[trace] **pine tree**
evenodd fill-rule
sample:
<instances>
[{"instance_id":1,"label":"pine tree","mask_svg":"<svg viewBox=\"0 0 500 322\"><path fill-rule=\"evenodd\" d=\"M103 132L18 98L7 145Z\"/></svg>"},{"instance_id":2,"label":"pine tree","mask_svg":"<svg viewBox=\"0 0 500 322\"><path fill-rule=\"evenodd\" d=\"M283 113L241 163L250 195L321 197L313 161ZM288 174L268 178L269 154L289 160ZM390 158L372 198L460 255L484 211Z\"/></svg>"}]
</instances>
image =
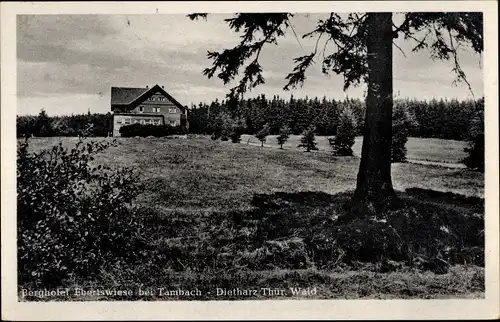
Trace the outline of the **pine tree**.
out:
<instances>
[{"instance_id":1,"label":"pine tree","mask_svg":"<svg viewBox=\"0 0 500 322\"><path fill-rule=\"evenodd\" d=\"M400 25L395 25L392 12L352 13L342 16L332 11L327 18L319 20L314 29L306 33L302 37L317 37L318 41L323 35L334 41L336 49L333 53L317 50L294 59L296 65L286 77L287 83L283 89L288 90L304 83L307 69L322 55L322 71L326 74L332 72L344 75L344 90L363 82L367 84L366 107L363 130L363 144L355 192L351 200L351 214L364 217L372 215L395 203L397 196L393 188L391 172L391 156L393 93L393 40L401 35L406 40L416 41L413 51L429 50L432 57L442 60L452 59L457 80L467 82L464 71L459 64L457 47L469 46L477 53L483 52L483 13L405 12ZM213 60L212 66L204 70L203 74L210 78L217 76L227 85L243 70L243 75L235 86L230 89L229 96L238 96L264 83L263 69L258 60L262 48L267 44L276 44L279 38L284 37L291 26L290 20L295 16L291 13L239 13L225 20L233 31L240 33L240 42L232 48L225 48L218 52L208 52L208 58ZM437 37L426 37L419 39L414 35L434 31ZM197 13L188 15L190 19L206 18L208 14ZM442 34L440 30L448 31L449 39ZM293 131L297 128L297 124L289 123Z\"/></svg>"},{"instance_id":2,"label":"pine tree","mask_svg":"<svg viewBox=\"0 0 500 322\"><path fill-rule=\"evenodd\" d=\"M290 128L286 125L285 125L281 127L279 131L279 135L277 137L278 144L280 144L280 149L283 149L283 145L288 139L290 135Z\"/></svg>"},{"instance_id":3,"label":"pine tree","mask_svg":"<svg viewBox=\"0 0 500 322\"><path fill-rule=\"evenodd\" d=\"M356 116L355 116L353 111L348 107L344 107L339 117L337 132L336 136L333 138L329 138L329 142L333 150L333 154L337 156L352 156L353 154L352 146L354 145L357 128Z\"/></svg>"},{"instance_id":4,"label":"pine tree","mask_svg":"<svg viewBox=\"0 0 500 322\"><path fill-rule=\"evenodd\" d=\"M302 135L301 142L298 146L298 147L302 147L306 149L306 152L310 152L312 150L318 150L317 146L317 142L315 140L315 128L313 127L309 127L304 131Z\"/></svg>"},{"instance_id":5,"label":"pine tree","mask_svg":"<svg viewBox=\"0 0 500 322\"><path fill-rule=\"evenodd\" d=\"M469 146L463 150L469 154L463 161L464 163L469 169L471 169L479 171L484 172L485 166L485 150L484 127L484 97L478 103L478 109L476 112L476 114L471 121L469 132Z\"/></svg>"},{"instance_id":6,"label":"pine tree","mask_svg":"<svg viewBox=\"0 0 500 322\"><path fill-rule=\"evenodd\" d=\"M260 131L258 131L256 135L255 135L258 140L261 141L261 146L262 148L265 141L266 143L266 139L269 134L270 131L269 126L268 124L265 124Z\"/></svg>"},{"instance_id":7,"label":"pine tree","mask_svg":"<svg viewBox=\"0 0 500 322\"><path fill-rule=\"evenodd\" d=\"M53 131L52 130L51 121L49 117L44 109L41 109L41 110L35 121L35 128L34 135L42 137L51 136Z\"/></svg>"},{"instance_id":8,"label":"pine tree","mask_svg":"<svg viewBox=\"0 0 500 322\"><path fill-rule=\"evenodd\" d=\"M391 163L402 162L407 162L406 156L407 152L406 145L409 136L417 124L416 120L414 116L409 109L407 102L403 100L399 100L395 102L393 114L392 134L391 157Z\"/></svg>"}]
</instances>

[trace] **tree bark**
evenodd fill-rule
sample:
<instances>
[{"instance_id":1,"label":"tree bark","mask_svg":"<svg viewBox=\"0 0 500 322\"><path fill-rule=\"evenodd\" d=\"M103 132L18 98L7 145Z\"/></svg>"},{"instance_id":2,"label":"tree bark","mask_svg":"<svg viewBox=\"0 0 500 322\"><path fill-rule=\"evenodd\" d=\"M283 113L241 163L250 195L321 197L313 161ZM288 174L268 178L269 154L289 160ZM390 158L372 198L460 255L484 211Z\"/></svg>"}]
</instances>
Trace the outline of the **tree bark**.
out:
<instances>
[{"instance_id":1,"label":"tree bark","mask_svg":"<svg viewBox=\"0 0 500 322\"><path fill-rule=\"evenodd\" d=\"M368 93L367 91L365 122L360 166L357 179L357 186L352 201L353 212L358 216L376 215L397 199L393 188L391 176L391 154L393 97L392 44L393 37L392 28L392 13L369 13L367 19L368 26L367 35Z\"/></svg>"}]
</instances>

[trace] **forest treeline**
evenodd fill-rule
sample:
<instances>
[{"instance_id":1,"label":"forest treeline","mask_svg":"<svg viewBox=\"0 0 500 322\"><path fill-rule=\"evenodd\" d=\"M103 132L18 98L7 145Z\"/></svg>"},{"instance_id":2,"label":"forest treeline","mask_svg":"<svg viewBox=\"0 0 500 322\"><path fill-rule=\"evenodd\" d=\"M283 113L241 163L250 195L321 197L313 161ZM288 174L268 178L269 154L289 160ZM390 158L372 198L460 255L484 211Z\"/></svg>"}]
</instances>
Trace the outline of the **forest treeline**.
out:
<instances>
[{"instance_id":1,"label":"forest treeline","mask_svg":"<svg viewBox=\"0 0 500 322\"><path fill-rule=\"evenodd\" d=\"M299 135L306 129L315 128L316 135L334 136L337 132L341 111L348 107L353 112L356 119L356 135L361 135L364 124L364 102L359 99L336 100L324 98L296 98L292 96L287 99L276 96L270 99L262 95L255 98L250 98L236 102L227 100L192 105L189 111L189 132L196 134L212 134L221 128L229 120L237 123L243 134L255 134L267 124L271 135L279 134L280 128L285 125L289 127L292 134ZM482 114L483 104L477 104L472 100L441 99L425 100L403 99L395 99L395 110L403 109L411 120L412 126L408 131L409 136L416 137L436 138L460 140L467 140L471 123L475 116ZM90 136L106 136L110 133L112 124L112 113L103 114L91 113L75 115L57 116L48 116L44 110L37 116L17 116L17 137L33 136L75 136L89 124L93 124Z\"/></svg>"},{"instance_id":2,"label":"forest treeline","mask_svg":"<svg viewBox=\"0 0 500 322\"><path fill-rule=\"evenodd\" d=\"M316 129L316 135L335 136L339 123L339 116L346 107L352 110L356 119L356 135L362 135L362 130L364 126L364 116L365 106L363 101L359 99L336 100L324 98L296 98L292 96L286 100L277 96L269 99L262 95L261 96L236 102L225 100L220 102L216 100L209 104L203 103L191 106L189 114L190 133L203 134L211 134L222 126L225 119L230 119L237 122L243 133L248 134L255 134L267 124L271 135L278 135L281 127L285 125L289 127L292 134L299 135L305 130L312 127ZM483 105L471 100L435 100L394 99L395 111L403 109L411 120L412 126L409 130L409 136L414 137L436 138L460 140L467 140L471 121L475 116L482 113Z\"/></svg>"}]
</instances>

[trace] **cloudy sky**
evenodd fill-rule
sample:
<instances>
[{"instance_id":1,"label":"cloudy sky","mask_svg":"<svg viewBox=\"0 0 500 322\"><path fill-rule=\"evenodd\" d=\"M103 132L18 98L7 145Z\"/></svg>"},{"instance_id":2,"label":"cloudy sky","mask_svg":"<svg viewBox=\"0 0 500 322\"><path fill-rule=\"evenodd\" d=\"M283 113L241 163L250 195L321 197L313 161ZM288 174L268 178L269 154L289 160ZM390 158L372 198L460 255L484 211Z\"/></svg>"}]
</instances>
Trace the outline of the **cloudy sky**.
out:
<instances>
[{"instance_id":1,"label":"cloudy sky","mask_svg":"<svg viewBox=\"0 0 500 322\"><path fill-rule=\"evenodd\" d=\"M164 85L166 90L184 105L196 104L202 101L209 102L216 98L223 99L228 90L218 78L208 79L202 75L202 70L212 64L206 56L207 51L218 51L236 44L239 38L222 20L230 16L218 14L210 15L208 20L191 21L184 15L18 15L17 20L17 76L18 114L37 114L43 107L49 115L94 112L103 113L110 111L110 91L112 86L146 87L156 84ZM362 97L365 90L363 86L344 92L342 76L329 76L322 75L320 63L314 66L306 73L308 79L303 87L286 93L281 88L286 84L285 77L293 69L293 58L313 51L315 40L301 39L301 35L313 29L318 19L326 17L325 14L296 15L292 21L299 40L291 32L276 46L269 46L262 52L260 62L264 69L265 84L251 92L249 96L260 94L303 97L326 96L331 98ZM423 99L442 98L453 98L464 99L472 96L465 84L453 85L452 62L432 61L426 51L411 53L411 43L398 42L405 54L394 48L394 89L400 96ZM467 50L460 52L461 63L476 96L483 95L481 57Z\"/></svg>"}]
</instances>

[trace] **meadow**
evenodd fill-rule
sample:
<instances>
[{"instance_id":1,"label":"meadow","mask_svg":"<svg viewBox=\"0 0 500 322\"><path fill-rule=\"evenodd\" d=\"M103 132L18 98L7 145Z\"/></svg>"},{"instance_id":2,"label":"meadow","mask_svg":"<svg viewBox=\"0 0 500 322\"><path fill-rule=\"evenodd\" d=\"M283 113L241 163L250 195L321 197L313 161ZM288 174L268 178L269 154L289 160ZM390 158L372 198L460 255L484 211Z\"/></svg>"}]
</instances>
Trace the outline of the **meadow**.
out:
<instances>
[{"instance_id":1,"label":"meadow","mask_svg":"<svg viewBox=\"0 0 500 322\"><path fill-rule=\"evenodd\" d=\"M393 185L407 206L403 211L395 211L387 215L388 224L376 223L368 229L361 223L347 227L335 224L355 187L359 161L360 139L356 140L353 157L334 157L329 153L326 138L319 138L320 151L308 153L295 148L297 139L292 137L281 151L271 136L263 149L255 138L243 137L241 144L211 140L205 136L190 135L185 138L118 138L118 146L109 148L95 158L95 163L115 167L131 167L137 169L137 177L144 185L144 190L134 202L137 216L141 218L151 260L125 267L109 267L101 272L99 280L74 279L70 284L75 287L102 287L155 289L161 287L203 290L203 295L195 299L242 299L241 295L218 298L213 290L217 287L228 288L254 288L268 287L287 289L291 287L316 288L315 295L300 298L478 298L484 295L484 175L467 169L412 162L392 164ZM433 139L410 139L407 146L409 159L439 163L459 163L464 155L462 142ZM61 142L70 148L77 138L31 138L31 149L40 150ZM437 251L446 263L444 268L433 265ZM122 299L162 300L160 296L135 296ZM298 297L288 293L275 299ZM271 297L260 294L250 299ZM169 299L187 299L180 295ZM107 298L92 296L95 300Z\"/></svg>"}]
</instances>

